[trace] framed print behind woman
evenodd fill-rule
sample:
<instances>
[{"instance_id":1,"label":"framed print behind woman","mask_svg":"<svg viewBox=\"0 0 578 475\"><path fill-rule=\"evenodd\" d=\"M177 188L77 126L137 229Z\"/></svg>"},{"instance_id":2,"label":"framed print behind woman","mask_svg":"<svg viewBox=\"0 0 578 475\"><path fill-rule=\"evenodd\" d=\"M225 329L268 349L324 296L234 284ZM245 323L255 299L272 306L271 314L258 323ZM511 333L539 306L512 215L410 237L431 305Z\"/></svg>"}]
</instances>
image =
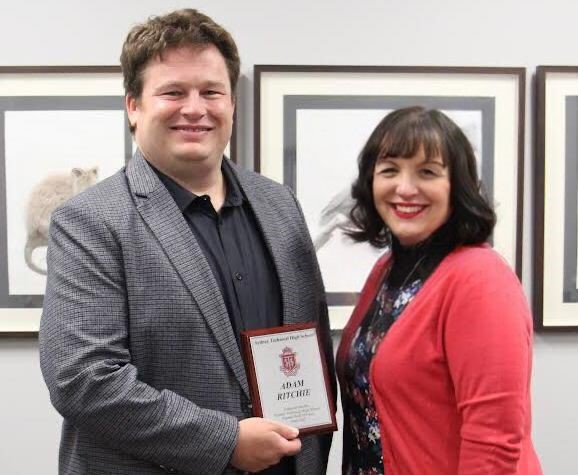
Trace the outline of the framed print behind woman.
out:
<instances>
[{"instance_id":1,"label":"framed print behind woman","mask_svg":"<svg viewBox=\"0 0 578 475\"><path fill-rule=\"evenodd\" d=\"M441 110L460 126L474 147L479 171L484 187L498 213L498 222L491 242L520 276L521 272L521 239L522 221L525 69L521 68L343 66L289 66L257 65L255 69L255 167L257 171L292 188L300 202L315 245L327 292L332 328L341 328L348 317L371 267L381 252L364 243L354 243L342 231L351 203L350 188L357 169L357 156L372 130L385 115L395 109L417 105Z\"/></svg>"}]
</instances>

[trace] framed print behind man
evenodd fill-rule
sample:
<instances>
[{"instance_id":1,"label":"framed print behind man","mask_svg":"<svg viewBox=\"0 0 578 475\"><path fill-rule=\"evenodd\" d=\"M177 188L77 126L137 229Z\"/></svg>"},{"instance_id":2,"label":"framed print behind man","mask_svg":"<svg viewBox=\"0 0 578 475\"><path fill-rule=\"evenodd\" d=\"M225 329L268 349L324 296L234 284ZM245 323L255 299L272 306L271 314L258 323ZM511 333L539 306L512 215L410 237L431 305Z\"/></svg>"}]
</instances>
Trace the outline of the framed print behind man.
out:
<instances>
[{"instance_id":1,"label":"framed print behind man","mask_svg":"<svg viewBox=\"0 0 578 475\"><path fill-rule=\"evenodd\" d=\"M0 195L0 333L9 335L37 333L46 280L46 246L51 212L66 199L118 171L131 156L133 149L132 140L124 112L124 96L120 68L116 66L96 67L0 67L0 185L3 191Z\"/></svg>"}]
</instances>

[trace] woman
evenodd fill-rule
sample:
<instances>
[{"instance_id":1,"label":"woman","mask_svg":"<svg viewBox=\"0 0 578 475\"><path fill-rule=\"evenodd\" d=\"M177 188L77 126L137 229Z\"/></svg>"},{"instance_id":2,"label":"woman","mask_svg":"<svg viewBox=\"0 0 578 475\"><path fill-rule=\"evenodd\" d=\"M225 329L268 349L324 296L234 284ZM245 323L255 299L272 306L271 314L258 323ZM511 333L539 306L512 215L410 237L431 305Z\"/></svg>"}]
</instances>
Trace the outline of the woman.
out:
<instances>
[{"instance_id":1,"label":"woman","mask_svg":"<svg viewBox=\"0 0 578 475\"><path fill-rule=\"evenodd\" d=\"M376 264L363 289L359 301L343 334L337 357L344 415L344 474L424 475L481 474L541 474L541 469L531 441L530 381L532 352L532 328L530 312L519 281L503 259L486 244L496 221L494 211L480 192L473 149L459 127L439 111L414 107L391 112L374 130L359 157L359 174L351 192L355 203L350 215L355 228L348 233L355 239L390 249Z\"/></svg>"}]
</instances>

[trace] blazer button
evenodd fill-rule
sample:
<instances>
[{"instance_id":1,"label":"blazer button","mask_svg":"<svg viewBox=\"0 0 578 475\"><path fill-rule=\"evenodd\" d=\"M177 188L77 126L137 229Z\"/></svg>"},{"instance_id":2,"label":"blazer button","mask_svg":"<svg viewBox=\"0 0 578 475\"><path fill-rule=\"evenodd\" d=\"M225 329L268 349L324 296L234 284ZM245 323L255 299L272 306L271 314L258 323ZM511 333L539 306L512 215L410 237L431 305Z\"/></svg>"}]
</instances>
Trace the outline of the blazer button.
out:
<instances>
[{"instance_id":1,"label":"blazer button","mask_svg":"<svg viewBox=\"0 0 578 475\"><path fill-rule=\"evenodd\" d=\"M177 473L177 470L173 468L164 466L165 465L159 465L159 467L168 473Z\"/></svg>"}]
</instances>

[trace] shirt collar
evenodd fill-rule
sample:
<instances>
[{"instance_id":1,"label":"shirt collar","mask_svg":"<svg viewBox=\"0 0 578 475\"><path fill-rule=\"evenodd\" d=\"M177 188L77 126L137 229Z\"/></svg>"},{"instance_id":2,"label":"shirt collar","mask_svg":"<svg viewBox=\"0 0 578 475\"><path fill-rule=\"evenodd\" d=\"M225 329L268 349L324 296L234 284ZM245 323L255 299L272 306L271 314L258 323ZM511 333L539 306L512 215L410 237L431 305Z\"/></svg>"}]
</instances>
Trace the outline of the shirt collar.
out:
<instances>
[{"instance_id":1,"label":"shirt collar","mask_svg":"<svg viewBox=\"0 0 578 475\"><path fill-rule=\"evenodd\" d=\"M149 163L151 167L165 186L173 198L181 212L184 212L199 196L189 191L180 185L170 177L159 170ZM230 166L223 163L221 169L226 187L226 194L225 201L223 206L238 206L242 204L244 199L239 186Z\"/></svg>"},{"instance_id":2,"label":"shirt collar","mask_svg":"<svg viewBox=\"0 0 578 475\"><path fill-rule=\"evenodd\" d=\"M242 193L236 177L233 172L231 166L223 160L221 170L223 174L225 181L227 189L227 195L225 201L226 205L234 206L238 206L242 204L244 199L243 193Z\"/></svg>"}]
</instances>

